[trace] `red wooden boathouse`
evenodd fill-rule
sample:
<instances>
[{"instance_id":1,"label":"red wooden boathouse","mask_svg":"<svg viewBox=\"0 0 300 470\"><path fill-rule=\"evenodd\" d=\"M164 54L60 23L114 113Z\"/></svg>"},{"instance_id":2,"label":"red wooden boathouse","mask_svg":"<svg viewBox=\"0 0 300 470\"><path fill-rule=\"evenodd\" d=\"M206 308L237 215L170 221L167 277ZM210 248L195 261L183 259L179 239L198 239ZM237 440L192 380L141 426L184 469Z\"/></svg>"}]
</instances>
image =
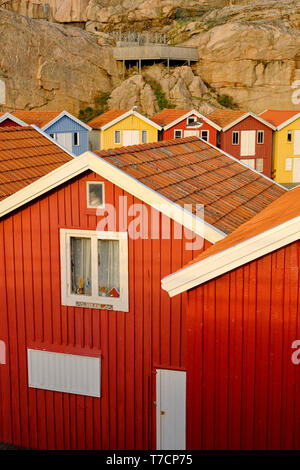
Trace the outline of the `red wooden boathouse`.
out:
<instances>
[{"instance_id":1,"label":"red wooden boathouse","mask_svg":"<svg viewBox=\"0 0 300 470\"><path fill-rule=\"evenodd\" d=\"M300 450L300 444L300 292L300 187L285 194L227 237L208 249L180 271L164 279L163 286L173 296L188 290L187 329L187 446L191 449L239 449Z\"/></svg>"},{"instance_id":2,"label":"red wooden boathouse","mask_svg":"<svg viewBox=\"0 0 300 470\"><path fill-rule=\"evenodd\" d=\"M23 127L28 125L20 119L11 114L7 112L5 113L0 113L0 128L5 127L17 127L19 126Z\"/></svg>"},{"instance_id":3,"label":"red wooden boathouse","mask_svg":"<svg viewBox=\"0 0 300 470\"><path fill-rule=\"evenodd\" d=\"M186 362L185 293L171 300L159 285L161 277L179 269L204 248L186 249L190 230L205 238L204 249L222 238L287 191L268 179L256 173L197 138L149 144L100 152L101 158L89 152L74 159L67 155L67 164L36 141L37 131L30 129L6 131L5 140L24 137L24 152L11 141L11 148L0 153L6 164L0 166L1 195L0 208L0 274L3 284L0 294L0 340L5 344L7 355L5 364L0 364L0 440L28 447L44 449L121 449L182 448L185 444L185 379ZM184 203L205 203L205 221L200 230L194 213L183 209ZM154 237L130 237L130 228L139 233L138 227L156 229ZM110 205L116 209L109 221L113 226L98 227ZM139 225L136 221L136 207L131 205L138 202ZM165 395L173 406L166 410ZM170 236L164 236L164 230L170 225ZM180 414L178 430L173 419ZM55 167L47 167L48 158ZM43 177L37 169L45 169Z\"/></svg>"}]
</instances>

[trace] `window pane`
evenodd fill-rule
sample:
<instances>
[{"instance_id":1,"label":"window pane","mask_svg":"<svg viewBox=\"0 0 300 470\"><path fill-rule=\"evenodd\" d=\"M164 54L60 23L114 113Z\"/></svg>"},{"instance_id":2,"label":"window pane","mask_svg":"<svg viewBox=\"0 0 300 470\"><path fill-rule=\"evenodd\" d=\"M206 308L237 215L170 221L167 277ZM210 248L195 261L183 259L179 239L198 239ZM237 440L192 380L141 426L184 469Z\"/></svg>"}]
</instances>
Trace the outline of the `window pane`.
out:
<instances>
[{"instance_id":1,"label":"window pane","mask_svg":"<svg viewBox=\"0 0 300 470\"><path fill-rule=\"evenodd\" d=\"M143 130L142 133L142 143L147 143L147 131Z\"/></svg>"},{"instance_id":2,"label":"window pane","mask_svg":"<svg viewBox=\"0 0 300 470\"><path fill-rule=\"evenodd\" d=\"M98 240L98 270L99 296L110 297L120 297L120 288L119 255L119 241L115 240Z\"/></svg>"},{"instance_id":3,"label":"window pane","mask_svg":"<svg viewBox=\"0 0 300 470\"><path fill-rule=\"evenodd\" d=\"M89 183L88 186L88 207L96 208L97 207L102 205L103 203L103 185L98 183Z\"/></svg>"},{"instance_id":4,"label":"window pane","mask_svg":"<svg viewBox=\"0 0 300 470\"><path fill-rule=\"evenodd\" d=\"M201 134L202 139L206 141L208 140L208 131L202 131Z\"/></svg>"},{"instance_id":5,"label":"window pane","mask_svg":"<svg viewBox=\"0 0 300 470\"><path fill-rule=\"evenodd\" d=\"M72 293L80 295L91 295L91 240L87 238L79 238L71 237L71 285Z\"/></svg>"},{"instance_id":6,"label":"window pane","mask_svg":"<svg viewBox=\"0 0 300 470\"><path fill-rule=\"evenodd\" d=\"M116 144L120 144L121 140L120 131L115 131L115 142Z\"/></svg>"},{"instance_id":7,"label":"window pane","mask_svg":"<svg viewBox=\"0 0 300 470\"><path fill-rule=\"evenodd\" d=\"M181 130L175 130L175 139L180 138L181 138L182 135Z\"/></svg>"},{"instance_id":8,"label":"window pane","mask_svg":"<svg viewBox=\"0 0 300 470\"><path fill-rule=\"evenodd\" d=\"M79 134L80 133L76 132L74 134L74 145L77 146L79 145Z\"/></svg>"}]
</instances>

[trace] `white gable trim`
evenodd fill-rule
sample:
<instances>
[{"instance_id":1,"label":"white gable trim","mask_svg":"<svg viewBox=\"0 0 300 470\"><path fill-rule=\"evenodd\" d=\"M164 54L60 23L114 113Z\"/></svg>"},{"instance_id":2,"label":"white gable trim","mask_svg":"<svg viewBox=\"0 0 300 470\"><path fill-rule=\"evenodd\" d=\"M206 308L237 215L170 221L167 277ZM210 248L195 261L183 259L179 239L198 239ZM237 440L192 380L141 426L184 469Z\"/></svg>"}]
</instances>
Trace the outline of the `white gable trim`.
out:
<instances>
[{"instance_id":1,"label":"white gable trim","mask_svg":"<svg viewBox=\"0 0 300 470\"><path fill-rule=\"evenodd\" d=\"M300 118L300 112L296 114L296 115L284 122L280 125L277 128L278 131L282 129L292 123L296 120Z\"/></svg>"},{"instance_id":2,"label":"white gable trim","mask_svg":"<svg viewBox=\"0 0 300 470\"><path fill-rule=\"evenodd\" d=\"M239 267L295 241L299 240L300 236L300 215L290 220L235 245L200 261L192 264L170 275L163 278L161 282L162 288L168 292L171 297L197 286Z\"/></svg>"},{"instance_id":3,"label":"white gable trim","mask_svg":"<svg viewBox=\"0 0 300 470\"><path fill-rule=\"evenodd\" d=\"M181 206L171 201L103 159L88 151L29 185L7 198L0 202L0 217L4 216L36 198L55 188L82 173L88 170L94 171L99 175L113 183L182 225L196 234L202 236L207 240L214 243L224 238L226 234L211 225L185 209Z\"/></svg>"},{"instance_id":4,"label":"white gable trim","mask_svg":"<svg viewBox=\"0 0 300 470\"><path fill-rule=\"evenodd\" d=\"M223 128L223 130L224 132L228 130L237 124L250 116L257 120L268 127L275 131L276 129L276 127L274 126L269 122L251 112L247 112L239 118L234 121Z\"/></svg>"},{"instance_id":5,"label":"white gable trim","mask_svg":"<svg viewBox=\"0 0 300 470\"><path fill-rule=\"evenodd\" d=\"M69 118L84 128L89 131L92 130L91 127L81 121L66 111L65 110L60 113L60 114L45 125L41 128L41 129L45 131L47 129L63 117L65 116Z\"/></svg>"},{"instance_id":6,"label":"white gable trim","mask_svg":"<svg viewBox=\"0 0 300 470\"><path fill-rule=\"evenodd\" d=\"M105 130L132 115L140 119L159 130L163 128L157 124L144 116L141 114L132 109L127 112L123 114L115 119L109 122L101 127L101 130Z\"/></svg>"},{"instance_id":7,"label":"white gable trim","mask_svg":"<svg viewBox=\"0 0 300 470\"><path fill-rule=\"evenodd\" d=\"M220 131L223 129L222 128L212 121L208 119L208 118L197 111L193 109L194 110L192 110L173 121L167 125L162 128L165 130L167 130L182 121L186 119L192 115L196 115L198 118L202 118L207 123L216 129L216 130Z\"/></svg>"},{"instance_id":8,"label":"white gable trim","mask_svg":"<svg viewBox=\"0 0 300 470\"><path fill-rule=\"evenodd\" d=\"M0 123L4 122L7 118L8 119L12 121L21 126L27 127L29 125L27 124L13 115L8 112L7 112L2 116L0 118Z\"/></svg>"}]
</instances>

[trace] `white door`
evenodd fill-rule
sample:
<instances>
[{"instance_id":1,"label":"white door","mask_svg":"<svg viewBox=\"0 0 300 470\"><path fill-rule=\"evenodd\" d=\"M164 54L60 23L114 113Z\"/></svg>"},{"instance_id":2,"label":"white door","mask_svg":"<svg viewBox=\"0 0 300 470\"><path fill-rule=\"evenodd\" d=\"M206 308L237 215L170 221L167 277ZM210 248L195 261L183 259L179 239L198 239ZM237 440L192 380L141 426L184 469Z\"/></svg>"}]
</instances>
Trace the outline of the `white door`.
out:
<instances>
[{"instance_id":1,"label":"white door","mask_svg":"<svg viewBox=\"0 0 300 470\"><path fill-rule=\"evenodd\" d=\"M254 156L255 154L255 145L256 131L254 130L252 131L241 131L241 139L240 156Z\"/></svg>"},{"instance_id":2,"label":"white door","mask_svg":"<svg viewBox=\"0 0 300 470\"><path fill-rule=\"evenodd\" d=\"M300 158L293 158L293 183L300 183Z\"/></svg>"},{"instance_id":3,"label":"white door","mask_svg":"<svg viewBox=\"0 0 300 470\"><path fill-rule=\"evenodd\" d=\"M300 130L295 130L294 133L294 155L300 155Z\"/></svg>"},{"instance_id":4,"label":"white door","mask_svg":"<svg viewBox=\"0 0 300 470\"><path fill-rule=\"evenodd\" d=\"M163 369L158 369L156 376L156 401L157 409L156 414L157 446L157 450L184 450L186 446L186 372Z\"/></svg>"},{"instance_id":5,"label":"white door","mask_svg":"<svg viewBox=\"0 0 300 470\"><path fill-rule=\"evenodd\" d=\"M199 137L199 131L197 130L184 130L184 137L195 136Z\"/></svg>"},{"instance_id":6,"label":"white door","mask_svg":"<svg viewBox=\"0 0 300 470\"><path fill-rule=\"evenodd\" d=\"M56 139L58 143L67 149L67 150L72 151L72 133L70 132L66 133L57 133L57 139Z\"/></svg>"},{"instance_id":7,"label":"white door","mask_svg":"<svg viewBox=\"0 0 300 470\"><path fill-rule=\"evenodd\" d=\"M137 145L140 143L139 140L139 131L137 130L124 130L123 133L123 146L133 145Z\"/></svg>"}]
</instances>

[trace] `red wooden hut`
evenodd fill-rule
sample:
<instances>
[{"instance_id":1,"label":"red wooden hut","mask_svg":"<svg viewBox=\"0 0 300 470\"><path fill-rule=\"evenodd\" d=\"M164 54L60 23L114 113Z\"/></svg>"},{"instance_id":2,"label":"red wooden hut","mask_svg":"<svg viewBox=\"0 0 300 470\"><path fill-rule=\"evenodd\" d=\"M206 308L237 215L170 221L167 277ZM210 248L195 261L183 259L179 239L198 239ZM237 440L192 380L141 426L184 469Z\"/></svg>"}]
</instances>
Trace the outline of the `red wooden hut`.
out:
<instances>
[{"instance_id":1,"label":"red wooden hut","mask_svg":"<svg viewBox=\"0 0 300 470\"><path fill-rule=\"evenodd\" d=\"M221 149L245 163L252 168L264 174L271 178L272 166L272 156L273 146L272 142L273 136L273 132L276 128L267 121L256 115L250 112L231 110L222 110L218 109L209 115L209 119L219 125L221 129L218 140L218 145Z\"/></svg>"},{"instance_id":2,"label":"red wooden hut","mask_svg":"<svg viewBox=\"0 0 300 470\"><path fill-rule=\"evenodd\" d=\"M164 109L153 117L151 120L163 127L162 131L160 131L160 140L167 140L192 136L196 136L216 146L217 144L217 133L221 131L221 127L216 123L206 117L195 110L169 109Z\"/></svg>"},{"instance_id":3,"label":"red wooden hut","mask_svg":"<svg viewBox=\"0 0 300 470\"><path fill-rule=\"evenodd\" d=\"M187 331L187 446L191 449L235 449L300 450L300 289L300 187L285 194L227 237L213 246L180 271L164 279L163 286L172 296L188 290Z\"/></svg>"},{"instance_id":4,"label":"red wooden hut","mask_svg":"<svg viewBox=\"0 0 300 470\"><path fill-rule=\"evenodd\" d=\"M44 449L124 449L181 448L185 446L185 370L186 366L185 293L172 300L160 288L161 277L179 269L205 248L224 237L286 191L271 180L254 172L196 137L104 151L97 156L89 151L59 167L19 190L15 175L28 175L28 181L36 176L35 168L51 158L51 154L25 160L19 144L17 154L0 152L6 159L6 170L0 164L0 182L7 181L10 192L1 191L0 212L0 274L3 284L0 294L0 339L7 349L7 360L0 367L1 400L0 405L0 440L28 447ZM204 224L193 210L184 208L184 203L205 205ZM190 233L205 244L191 247Z\"/></svg>"}]
</instances>

